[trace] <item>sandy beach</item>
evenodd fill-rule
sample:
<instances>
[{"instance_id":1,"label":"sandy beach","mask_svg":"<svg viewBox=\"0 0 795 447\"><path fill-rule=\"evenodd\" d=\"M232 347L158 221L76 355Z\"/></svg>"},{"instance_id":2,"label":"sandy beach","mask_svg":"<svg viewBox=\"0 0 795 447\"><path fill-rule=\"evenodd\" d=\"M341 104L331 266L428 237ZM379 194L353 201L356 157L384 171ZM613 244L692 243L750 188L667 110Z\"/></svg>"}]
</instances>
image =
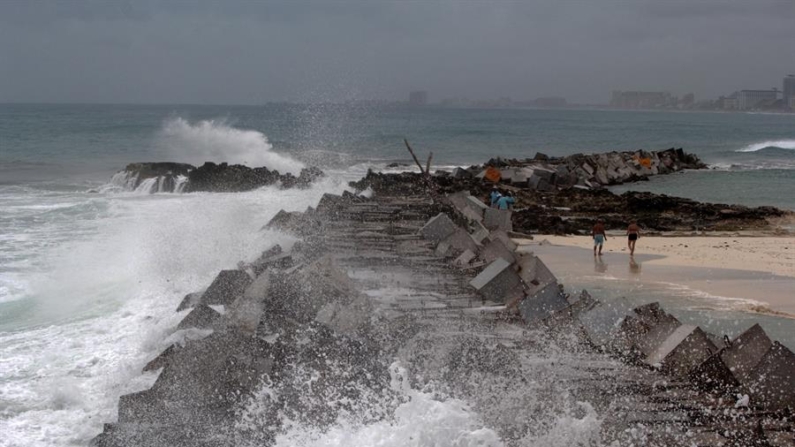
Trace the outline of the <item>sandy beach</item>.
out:
<instances>
[{"instance_id":1,"label":"sandy beach","mask_svg":"<svg viewBox=\"0 0 795 447\"><path fill-rule=\"evenodd\" d=\"M778 275L795 277L795 237L762 237L722 235L708 236L658 236L642 237L636 244L635 255L659 255L655 259L645 262L649 264L698 267L754 271ZM551 244L592 249L594 240L589 236L568 236L540 235L535 238L535 242L546 240ZM604 246L603 253L620 253L629 254L626 236L608 234L608 238Z\"/></svg>"},{"instance_id":2,"label":"sandy beach","mask_svg":"<svg viewBox=\"0 0 795 447\"><path fill-rule=\"evenodd\" d=\"M795 237L754 237L730 235L700 236L665 236L643 237L638 241L634 258L629 256L625 235L609 235L601 257L595 258L592 254L593 241L590 236L568 236L538 235L532 240L517 240L525 249L538 255L564 283L629 297L648 292L648 299L671 299L671 308L677 308L740 312L748 315L795 318Z\"/></svg>"}]
</instances>

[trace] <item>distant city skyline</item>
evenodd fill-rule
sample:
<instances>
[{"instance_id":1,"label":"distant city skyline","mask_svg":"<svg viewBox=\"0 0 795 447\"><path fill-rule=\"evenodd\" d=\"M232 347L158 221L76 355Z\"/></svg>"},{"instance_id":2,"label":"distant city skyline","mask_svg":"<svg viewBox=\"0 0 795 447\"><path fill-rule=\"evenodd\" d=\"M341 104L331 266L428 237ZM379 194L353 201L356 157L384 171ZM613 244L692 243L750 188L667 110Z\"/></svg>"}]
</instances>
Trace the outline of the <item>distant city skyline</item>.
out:
<instances>
[{"instance_id":1,"label":"distant city skyline","mask_svg":"<svg viewBox=\"0 0 795 447\"><path fill-rule=\"evenodd\" d=\"M789 56L795 36L795 3L789 0L675 2L603 0L588 2L367 2L363 1L305 2L267 2L196 0L190 2L73 0L68 2L8 0L0 3L0 102L32 102L250 104L284 101L317 103L369 99L404 101L408 91L427 91L431 102L458 97L486 100L507 97L523 100L556 96L578 104L607 104L613 90L694 93L697 98L716 98L740 90L781 88L782 75L795 72L795 60Z\"/></svg>"}]
</instances>

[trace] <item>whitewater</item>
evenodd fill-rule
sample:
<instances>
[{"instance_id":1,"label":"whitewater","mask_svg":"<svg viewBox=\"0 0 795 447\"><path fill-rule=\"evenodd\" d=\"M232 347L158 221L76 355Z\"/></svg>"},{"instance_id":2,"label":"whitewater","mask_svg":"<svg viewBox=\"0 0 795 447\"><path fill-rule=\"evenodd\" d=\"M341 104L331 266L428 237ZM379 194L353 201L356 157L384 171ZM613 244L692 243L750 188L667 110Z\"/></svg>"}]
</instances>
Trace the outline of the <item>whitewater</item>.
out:
<instances>
[{"instance_id":1,"label":"whitewater","mask_svg":"<svg viewBox=\"0 0 795 447\"><path fill-rule=\"evenodd\" d=\"M384 160L405 162L404 148L378 139L400 140L399 135L419 135L416 146L449 149L435 152L440 164L454 166L483 160L499 154L517 156L522 138L556 141L543 133L554 129L534 127L497 116L498 122L507 124L480 140L463 144L458 137L460 117L454 110L447 119L436 118L436 129L413 128L421 119L400 120L400 111L373 126L372 116L350 118L356 125L327 125L346 135L336 144L337 133L315 138L318 132L274 127L273 139L257 129L269 126L242 118L222 119L217 111L163 117L163 111L133 110L128 118L145 130L133 135L97 132L90 138L64 138L76 124L45 109L30 144L4 135L0 160L0 447L84 445L102 429L102 423L115 420L118 396L148 388L157 376L140 371L147 362L173 342L202 335L174 331L183 314L172 312L185 294L206 288L218 271L252 259L275 242L289 248L292 237L261 228L278 210L301 211L316 205L323 193L340 193L371 167L384 166ZM390 421L364 425L341 419L331 431L316 433L309 427L296 426L278 439L279 445L331 446L336 445L489 445L503 445L467 403L394 384L406 399ZM270 187L243 193L158 193L155 184L135 191L109 180L128 163L140 161L174 161L200 164L208 160L260 166L297 173L303 166L334 159L324 179L305 190L286 190ZM792 184L792 170L780 171L791 160L777 155L758 180L755 171L688 174L670 185L649 183L653 187L689 189L688 193L719 194L712 179L732 175L737 186L725 199L735 201L744 194L757 201L759 186L779 176L781 180L769 188L780 191ZM540 433L527 445L590 445L598 433L601 416L586 408L570 414L561 413L546 433ZM789 126L763 136L708 152L709 160L767 166L763 148L775 147L791 152ZM583 151L586 147L575 141L551 155ZM81 111L87 121L102 123L104 112ZM603 118L631 122L618 113L606 113ZM521 133L526 127L536 129L538 136ZM507 145L502 135L512 135L517 141ZM784 120L780 117L753 117L757 120ZM611 147L627 135L619 131ZM675 136L654 136L660 141L671 141ZM288 155L290 144L302 147ZM754 145L765 145L753 150L736 152ZM567 122L579 122L581 111ZM567 132L587 141L588 135Z\"/></svg>"}]
</instances>

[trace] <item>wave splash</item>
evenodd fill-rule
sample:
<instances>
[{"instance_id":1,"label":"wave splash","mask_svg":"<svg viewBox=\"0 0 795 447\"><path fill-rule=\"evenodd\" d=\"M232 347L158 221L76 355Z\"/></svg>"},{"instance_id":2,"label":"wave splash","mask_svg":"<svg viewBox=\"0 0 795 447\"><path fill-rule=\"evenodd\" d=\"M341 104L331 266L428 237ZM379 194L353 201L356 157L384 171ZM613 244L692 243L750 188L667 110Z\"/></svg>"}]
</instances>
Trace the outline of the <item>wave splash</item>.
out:
<instances>
[{"instance_id":1,"label":"wave splash","mask_svg":"<svg viewBox=\"0 0 795 447\"><path fill-rule=\"evenodd\" d=\"M266 135L256 130L239 129L231 126L223 120L203 120L193 123L179 116L165 122L159 136L160 142L171 154L175 160L201 166L205 161L222 162L257 167L265 166L283 173L289 172L296 174L304 167L303 163L293 158L275 152Z\"/></svg>"},{"instance_id":2,"label":"wave splash","mask_svg":"<svg viewBox=\"0 0 795 447\"><path fill-rule=\"evenodd\" d=\"M795 140L769 140L771 141L766 141L749 145L744 148L736 150L736 152L756 152L765 149L780 149L795 150Z\"/></svg>"}]
</instances>

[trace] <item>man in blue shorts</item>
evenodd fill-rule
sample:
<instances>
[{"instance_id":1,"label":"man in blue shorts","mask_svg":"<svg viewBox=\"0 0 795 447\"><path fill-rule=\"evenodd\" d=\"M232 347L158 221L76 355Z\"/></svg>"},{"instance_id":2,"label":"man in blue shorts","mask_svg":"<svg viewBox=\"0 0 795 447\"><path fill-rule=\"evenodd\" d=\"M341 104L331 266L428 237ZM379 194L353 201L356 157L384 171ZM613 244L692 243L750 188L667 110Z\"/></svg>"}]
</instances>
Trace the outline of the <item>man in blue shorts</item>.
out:
<instances>
[{"instance_id":1,"label":"man in blue shorts","mask_svg":"<svg viewBox=\"0 0 795 447\"><path fill-rule=\"evenodd\" d=\"M607 238L605 232L605 227L603 223L602 219L598 219L592 230L592 234L594 242L594 256L601 256L603 244ZM597 246L598 248L598 254L597 251Z\"/></svg>"}]
</instances>

